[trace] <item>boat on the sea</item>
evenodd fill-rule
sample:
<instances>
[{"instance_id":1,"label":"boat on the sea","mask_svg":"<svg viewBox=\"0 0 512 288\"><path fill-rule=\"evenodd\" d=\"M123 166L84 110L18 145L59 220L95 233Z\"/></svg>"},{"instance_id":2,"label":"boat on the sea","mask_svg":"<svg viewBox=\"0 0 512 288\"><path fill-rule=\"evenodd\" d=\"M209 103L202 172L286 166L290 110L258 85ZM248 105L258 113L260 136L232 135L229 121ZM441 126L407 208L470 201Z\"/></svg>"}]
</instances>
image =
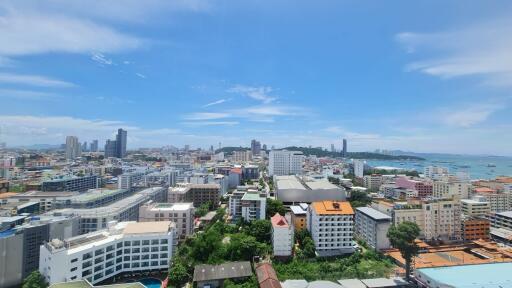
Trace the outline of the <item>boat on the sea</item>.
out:
<instances>
[{"instance_id":1,"label":"boat on the sea","mask_svg":"<svg viewBox=\"0 0 512 288\"><path fill-rule=\"evenodd\" d=\"M496 167L496 165L492 163L490 163L486 165L488 166L486 167Z\"/></svg>"}]
</instances>

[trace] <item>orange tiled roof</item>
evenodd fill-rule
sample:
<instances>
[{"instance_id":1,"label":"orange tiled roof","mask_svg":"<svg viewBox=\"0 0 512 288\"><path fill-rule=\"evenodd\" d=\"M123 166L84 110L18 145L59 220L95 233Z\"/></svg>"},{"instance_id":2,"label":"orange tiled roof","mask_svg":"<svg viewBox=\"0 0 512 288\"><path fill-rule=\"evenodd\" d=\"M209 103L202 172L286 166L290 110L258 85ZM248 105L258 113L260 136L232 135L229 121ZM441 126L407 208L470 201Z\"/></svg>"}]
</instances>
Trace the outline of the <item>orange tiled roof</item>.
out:
<instances>
[{"instance_id":1,"label":"orange tiled roof","mask_svg":"<svg viewBox=\"0 0 512 288\"><path fill-rule=\"evenodd\" d=\"M5 193L0 193L0 199L2 199L9 198L9 197L17 195L19 193L11 192L7 192Z\"/></svg>"},{"instance_id":2,"label":"orange tiled roof","mask_svg":"<svg viewBox=\"0 0 512 288\"><path fill-rule=\"evenodd\" d=\"M477 187L479 188L475 188L475 192L478 193L493 193L497 192L493 189L486 187Z\"/></svg>"},{"instance_id":3,"label":"orange tiled roof","mask_svg":"<svg viewBox=\"0 0 512 288\"><path fill-rule=\"evenodd\" d=\"M351 215L355 214L349 202L345 201L320 201L318 202L314 202L310 205L313 207L311 208L315 210L317 214L324 215Z\"/></svg>"}]
</instances>

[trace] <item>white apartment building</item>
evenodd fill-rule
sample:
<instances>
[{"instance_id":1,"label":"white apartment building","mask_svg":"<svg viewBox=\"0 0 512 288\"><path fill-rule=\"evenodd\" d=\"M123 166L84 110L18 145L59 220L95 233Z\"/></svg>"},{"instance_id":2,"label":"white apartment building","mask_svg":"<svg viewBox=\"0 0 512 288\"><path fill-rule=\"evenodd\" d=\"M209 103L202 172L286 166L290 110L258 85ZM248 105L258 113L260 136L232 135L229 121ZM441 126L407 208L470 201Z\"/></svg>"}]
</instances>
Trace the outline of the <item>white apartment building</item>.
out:
<instances>
[{"instance_id":1,"label":"white apartment building","mask_svg":"<svg viewBox=\"0 0 512 288\"><path fill-rule=\"evenodd\" d=\"M320 201L311 203L308 208L307 221L308 229L312 236L315 246L316 251L319 256L334 256L354 252L353 230L354 222L354 212L349 202L343 201L339 202L335 201Z\"/></svg>"},{"instance_id":2,"label":"white apartment building","mask_svg":"<svg viewBox=\"0 0 512 288\"><path fill-rule=\"evenodd\" d=\"M360 207L356 208L355 219L355 228L354 233L358 238L363 240L374 249L378 250L390 248L390 242L387 236L387 232L391 225L391 217L379 211L369 207Z\"/></svg>"},{"instance_id":3,"label":"white apartment building","mask_svg":"<svg viewBox=\"0 0 512 288\"><path fill-rule=\"evenodd\" d=\"M302 165L303 165L304 156L302 152L298 151L276 150L271 150L269 156L269 165L268 170L270 176L298 175L303 173Z\"/></svg>"},{"instance_id":4,"label":"white apartment building","mask_svg":"<svg viewBox=\"0 0 512 288\"><path fill-rule=\"evenodd\" d=\"M424 176L427 178L434 179L438 179L448 174L449 172L448 168L437 166L428 166L424 168Z\"/></svg>"},{"instance_id":5,"label":"white apartment building","mask_svg":"<svg viewBox=\"0 0 512 288\"><path fill-rule=\"evenodd\" d=\"M274 256L288 257L292 255L293 248L294 234L294 229L290 222L284 217L277 213L271 218L272 230L272 240L273 252Z\"/></svg>"},{"instance_id":6,"label":"white apartment building","mask_svg":"<svg viewBox=\"0 0 512 288\"><path fill-rule=\"evenodd\" d=\"M363 160L359 160L355 159L354 161L353 159L354 173L355 177L362 178L363 178L364 174L364 169L365 163Z\"/></svg>"},{"instance_id":7,"label":"white apartment building","mask_svg":"<svg viewBox=\"0 0 512 288\"><path fill-rule=\"evenodd\" d=\"M118 189L124 189L131 190L132 187L136 184L143 181L145 173L141 172L127 172L129 173L124 173L118 176Z\"/></svg>"},{"instance_id":8,"label":"white apartment building","mask_svg":"<svg viewBox=\"0 0 512 288\"><path fill-rule=\"evenodd\" d=\"M127 222L114 223L107 229L63 240L54 239L40 246L39 270L49 284L85 279L93 285L124 272L128 272L157 270L166 271L169 267L169 261L173 254L173 243L175 231L174 222L153 222L149 223Z\"/></svg>"},{"instance_id":9,"label":"white apartment building","mask_svg":"<svg viewBox=\"0 0 512 288\"><path fill-rule=\"evenodd\" d=\"M180 239L184 239L185 237L193 234L194 226L194 217L195 209L192 203L157 203L150 201L139 207L139 222L147 222L170 221L174 222L176 225L176 236Z\"/></svg>"},{"instance_id":10,"label":"white apartment building","mask_svg":"<svg viewBox=\"0 0 512 288\"><path fill-rule=\"evenodd\" d=\"M69 216L71 215L80 216L80 234L83 234L92 232L107 228L107 224L112 221L116 221L120 222L125 221L136 221L139 217L139 207L150 200L157 202L167 202L167 189L163 187L152 187L138 192L133 195L120 200L105 206L94 208L69 208L54 210L46 214L58 216Z\"/></svg>"},{"instance_id":11,"label":"white apartment building","mask_svg":"<svg viewBox=\"0 0 512 288\"><path fill-rule=\"evenodd\" d=\"M246 221L251 221L256 220L265 219L266 205L266 195L260 193L259 191L255 190L248 189L243 186L239 186L236 190L232 192L229 198L229 214L233 221L237 221L240 217Z\"/></svg>"},{"instance_id":12,"label":"white apartment building","mask_svg":"<svg viewBox=\"0 0 512 288\"><path fill-rule=\"evenodd\" d=\"M481 196L476 196L472 199L462 199L461 202L461 206L462 212L464 216L471 217L481 217L486 215L491 212L491 207L489 202L487 201L485 197Z\"/></svg>"},{"instance_id":13,"label":"white apartment building","mask_svg":"<svg viewBox=\"0 0 512 288\"><path fill-rule=\"evenodd\" d=\"M446 198L451 198L454 196L458 197L458 199L468 199L472 190L472 186L470 182L462 182L455 179L450 178L446 178L442 180L438 180L433 182L433 189L432 196L439 199Z\"/></svg>"}]
</instances>

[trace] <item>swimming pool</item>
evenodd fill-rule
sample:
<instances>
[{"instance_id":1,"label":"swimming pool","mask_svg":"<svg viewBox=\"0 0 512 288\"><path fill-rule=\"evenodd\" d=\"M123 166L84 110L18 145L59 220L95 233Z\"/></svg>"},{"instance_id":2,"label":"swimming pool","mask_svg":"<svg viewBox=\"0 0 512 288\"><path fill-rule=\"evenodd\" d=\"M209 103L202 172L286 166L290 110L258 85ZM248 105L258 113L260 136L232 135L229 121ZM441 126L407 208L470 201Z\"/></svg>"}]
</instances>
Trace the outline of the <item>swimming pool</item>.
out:
<instances>
[{"instance_id":1,"label":"swimming pool","mask_svg":"<svg viewBox=\"0 0 512 288\"><path fill-rule=\"evenodd\" d=\"M145 287L150 288L161 288L161 283L162 283L159 279L153 278L145 278L138 281L139 282L145 286Z\"/></svg>"}]
</instances>

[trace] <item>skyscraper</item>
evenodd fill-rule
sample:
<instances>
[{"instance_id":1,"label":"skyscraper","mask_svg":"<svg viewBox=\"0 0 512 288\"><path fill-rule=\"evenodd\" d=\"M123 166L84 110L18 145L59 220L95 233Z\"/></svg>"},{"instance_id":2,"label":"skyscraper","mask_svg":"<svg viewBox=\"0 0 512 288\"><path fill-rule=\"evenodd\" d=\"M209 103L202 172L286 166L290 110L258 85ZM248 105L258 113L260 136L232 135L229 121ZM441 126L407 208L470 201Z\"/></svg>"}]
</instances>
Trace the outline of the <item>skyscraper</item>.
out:
<instances>
[{"instance_id":1,"label":"skyscraper","mask_svg":"<svg viewBox=\"0 0 512 288\"><path fill-rule=\"evenodd\" d=\"M117 157L117 141L115 140L107 140L105 146L104 152L105 154L105 158L113 157Z\"/></svg>"},{"instance_id":2,"label":"skyscraper","mask_svg":"<svg viewBox=\"0 0 512 288\"><path fill-rule=\"evenodd\" d=\"M331 144L331 152L335 152L336 151L335 148L334 144Z\"/></svg>"},{"instance_id":3,"label":"skyscraper","mask_svg":"<svg viewBox=\"0 0 512 288\"><path fill-rule=\"evenodd\" d=\"M122 129L118 129L118 133L116 137L116 157L119 158L123 158L126 156L127 136L127 131Z\"/></svg>"},{"instance_id":4,"label":"skyscraper","mask_svg":"<svg viewBox=\"0 0 512 288\"><path fill-rule=\"evenodd\" d=\"M342 157L347 157L347 140L345 139L343 139Z\"/></svg>"},{"instance_id":5,"label":"skyscraper","mask_svg":"<svg viewBox=\"0 0 512 288\"><path fill-rule=\"evenodd\" d=\"M74 159L80 156L81 148L81 146L76 136L67 136L66 139L66 151L65 156L66 154L66 159Z\"/></svg>"},{"instance_id":6,"label":"skyscraper","mask_svg":"<svg viewBox=\"0 0 512 288\"><path fill-rule=\"evenodd\" d=\"M82 148L82 152L87 152L88 150L88 144L86 140L84 143L83 141Z\"/></svg>"},{"instance_id":7,"label":"skyscraper","mask_svg":"<svg viewBox=\"0 0 512 288\"><path fill-rule=\"evenodd\" d=\"M258 141L254 139L251 142L251 152L253 156L262 154L261 153L261 143Z\"/></svg>"},{"instance_id":8,"label":"skyscraper","mask_svg":"<svg viewBox=\"0 0 512 288\"><path fill-rule=\"evenodd\" d=\"M98 152L98 140L93 140L90 146L90 151L93 152Z\"/></svg>"}]
</instances>

